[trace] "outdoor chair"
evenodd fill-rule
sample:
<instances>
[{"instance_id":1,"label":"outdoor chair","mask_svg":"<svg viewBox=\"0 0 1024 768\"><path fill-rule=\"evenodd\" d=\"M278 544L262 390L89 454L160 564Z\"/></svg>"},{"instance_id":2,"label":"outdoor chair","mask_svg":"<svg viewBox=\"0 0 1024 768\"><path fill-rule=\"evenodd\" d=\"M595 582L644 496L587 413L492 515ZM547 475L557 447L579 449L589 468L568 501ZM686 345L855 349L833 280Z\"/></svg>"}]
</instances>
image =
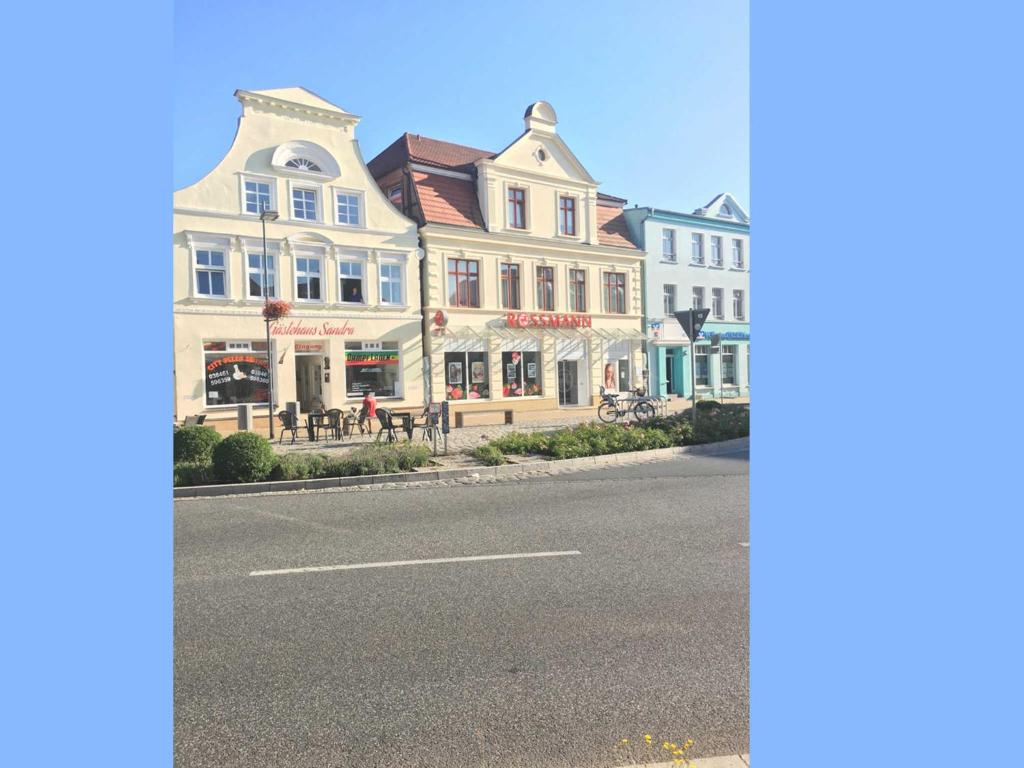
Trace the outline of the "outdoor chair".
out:
<instances>
[{"instance_id":1,"label":"outdoor chair","mask_svg":"<svg viewBox=\"0 0 1024 768\"><path fill-rule=\"evenodd\" d=\"M378 420L381 425L375 440L379 442L382 435L386 433L387 437L386 442L390 443L397 442L398 440L391 411L387 409L378 408L376 413Z\"/></svg>"},{"instance_id":2,"label":"outdoor chair","mask_svg":"<svg viewBox=\"0 0 1024 768\"><path fill-rule=\"evenodd\" d=\"M364 406L360 411L356 425L358 428L360 435L367 434L372 434L372 424L367 424L368 412Z\"/></svg>"},{"instance_id":3,"label":"outdoor chair","mask_svg":"<svg viewBox=\"0 0 1024 768\"><path fill-rule=\"evenodd\" d=\"M412 424L413 428L421 431L421 440L426 441L432 440L436 433L440 438L440 432L439 428L429 413L429 408L427 408L416 418L422 418L424 421L418 421L414 419Z\"/></svg>"},{"instance_id":4,"label":"outdoor chair","mask_svg":"<svg viewBox=\"0 0 1024 768\"><path fill-rule=\"evenodd\" d=\"M277 414L281 423L281 427L279 439L279 443L281 443L286 432L292 432L292 444L296 443L295 442L298 428L296 415L290 411L283 410Z\"/></svg>"},{"instance_id":5,"label":"outdoor chair","mask_svg":"<svg viewBox=\"0 0 1024 768\"><path fill-rule=\"evenodd\" d=\"M342 440L342 413L340 409L330 409L324 414L327 420L326 423L321 419L317 421L315 427L318 439L321 428L326 431L328 436L338 440Z\"/></svg>"}]
</instances>

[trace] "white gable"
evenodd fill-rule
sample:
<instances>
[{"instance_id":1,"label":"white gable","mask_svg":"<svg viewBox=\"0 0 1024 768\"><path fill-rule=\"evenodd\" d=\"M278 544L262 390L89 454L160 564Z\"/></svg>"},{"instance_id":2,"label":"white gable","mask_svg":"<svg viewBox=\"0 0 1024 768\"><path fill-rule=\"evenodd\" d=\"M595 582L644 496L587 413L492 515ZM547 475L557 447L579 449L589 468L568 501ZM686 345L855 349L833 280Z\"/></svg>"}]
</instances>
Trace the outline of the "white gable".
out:
<instances>
[{"instance_id":1,"label":"white gable","mask_svg":"<svg viewBox=\"0 0 1024 768\"><path fill-rule=\"evenodd\" d=\"M749 224L749 215L730 193L721 193L714 198L704 206L695 210L694 215L734 222L744 224Z\"/></svg>"}]
</instances>

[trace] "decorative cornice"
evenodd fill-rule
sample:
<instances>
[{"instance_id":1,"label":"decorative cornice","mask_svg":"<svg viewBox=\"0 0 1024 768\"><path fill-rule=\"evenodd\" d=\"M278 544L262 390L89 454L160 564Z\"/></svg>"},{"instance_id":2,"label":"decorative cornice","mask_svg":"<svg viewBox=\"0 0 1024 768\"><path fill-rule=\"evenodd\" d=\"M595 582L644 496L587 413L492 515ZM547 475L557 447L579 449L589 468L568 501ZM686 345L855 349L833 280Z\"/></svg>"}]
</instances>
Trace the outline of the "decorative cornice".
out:
<instances>
[{"instance_id":1,"label":"decorative cornice","mask_svg":"<svg viewBox=\"0 0 1024 768\"><path fill-rule=\"evenodd\" d=\"M357 124L361 118L352 114L318 108L283 99L277 98L238 89L236 96L242 103L261 107L270 107L286 112L308 117L312 117L329 122L338 123L346 127Z\"/></svg>"}]
</instances>

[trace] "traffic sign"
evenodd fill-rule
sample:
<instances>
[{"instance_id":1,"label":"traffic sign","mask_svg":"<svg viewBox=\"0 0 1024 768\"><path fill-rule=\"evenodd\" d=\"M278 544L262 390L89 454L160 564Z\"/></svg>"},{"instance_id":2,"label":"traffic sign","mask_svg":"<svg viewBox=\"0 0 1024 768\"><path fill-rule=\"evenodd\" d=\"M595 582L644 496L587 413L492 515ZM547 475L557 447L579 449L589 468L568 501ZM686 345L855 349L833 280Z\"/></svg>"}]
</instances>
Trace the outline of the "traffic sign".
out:
<instances>
[{"instance_id":1,"label":"traffic sign","mask_svg":"<svg viewBox=\"0 0 1024 768\"><path fill-rule=\"evenodd\" d=\"M673 314L682 327L684 332L691 341L696 339L697 335L703 326L710 312L709 308L695 309L677 311Z\"/></svg>"}]
</instances>

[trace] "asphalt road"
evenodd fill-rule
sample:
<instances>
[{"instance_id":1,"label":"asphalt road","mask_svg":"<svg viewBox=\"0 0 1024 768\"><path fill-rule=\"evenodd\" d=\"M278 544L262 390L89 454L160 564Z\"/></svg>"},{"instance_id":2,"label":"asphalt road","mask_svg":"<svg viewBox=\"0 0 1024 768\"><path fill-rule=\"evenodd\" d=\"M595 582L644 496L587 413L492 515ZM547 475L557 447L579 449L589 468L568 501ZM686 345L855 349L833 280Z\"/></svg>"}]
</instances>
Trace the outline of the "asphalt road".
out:
<instances>
[{"instance_id":1,"label":"asphalt road","mask_svg":"<svg viewBox=\"0 0 1024 768\"><path fill-rule=\"evenodd\" d=\"M502 484L357 493L341 492L180 501L175 506L175 755L177 768L389 766L611 766L667 758L659 743L694 739L690 757L748 752L748 461L744 454L721 458L693 457ZM577 555L252 576L254 570L550 551L579 551ZM621 737L641 742L650 732L659 748L629 756L616 750Z\"/></svg>"}]
</instances>

